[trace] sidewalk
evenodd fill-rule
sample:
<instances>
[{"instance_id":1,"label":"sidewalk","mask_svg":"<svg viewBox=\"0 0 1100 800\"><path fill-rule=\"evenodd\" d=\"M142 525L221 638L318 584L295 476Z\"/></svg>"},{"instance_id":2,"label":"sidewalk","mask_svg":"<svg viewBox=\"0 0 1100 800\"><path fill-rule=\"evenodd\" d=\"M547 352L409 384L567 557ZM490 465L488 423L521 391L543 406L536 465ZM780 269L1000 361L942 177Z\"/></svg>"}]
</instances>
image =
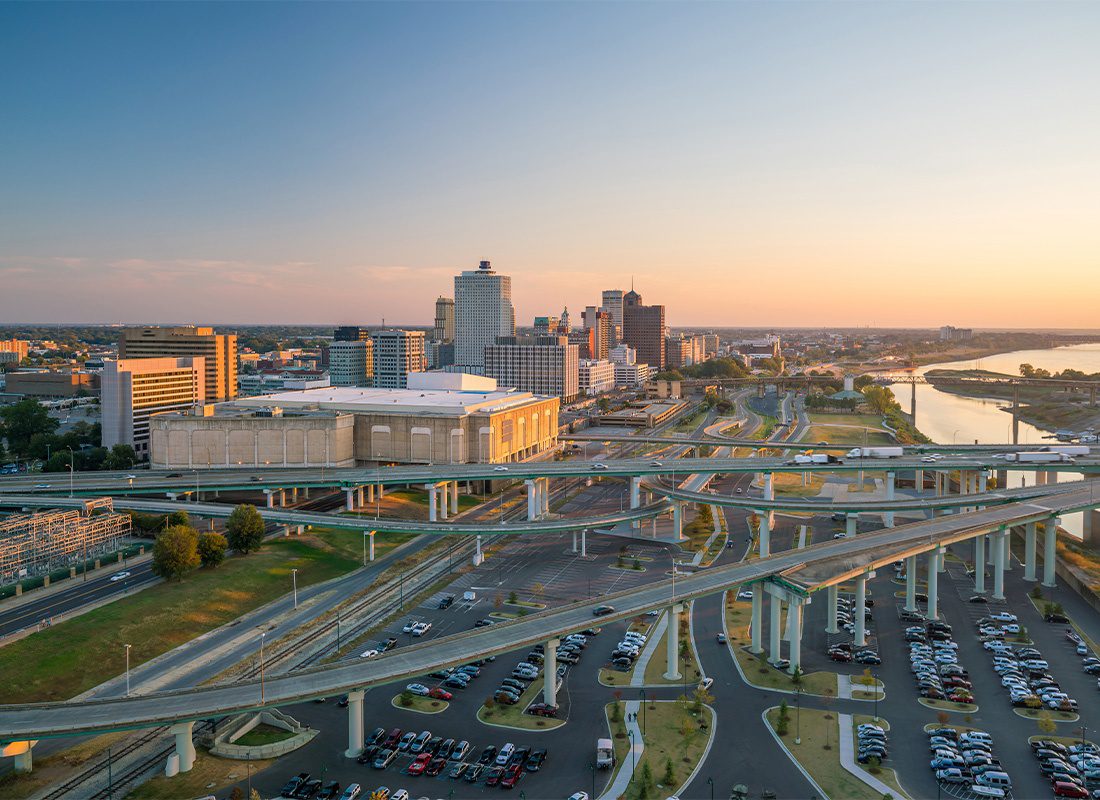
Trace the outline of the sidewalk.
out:
<instances>
[{"instance_id":1,"label":"sidewalk","mask_svg":"<svg viewBox=\"0 0 1100 800\"><path fill-rule=\"evenodd\" d=\"M614 800L625 793L632 777L632 765L638 763L644 750L644 745L641 731L636 720L631 719L633 715L640 711L640 701L634 700L625 702L625 718L630 721L625 722L628 733L633 731L633 757L630 750L624 755L622 764L617 765L618 769L615 777L598 800Z\"/></svg>"},{"instance_id":2,"label":"sidewalk","mask_svg":"<svg viewBox=\"0 0 1100 800\"><path fill-rule=\"evenodd\" d=\"M645 672L648 664L658 649L661 639L667 629L669 614L665 611L649 633L647 641L634 667L631 678L630 687L645 687Z\"/></svg>"},{"instance_id":3,"label":"sidewalk","mask_svg":"<svg viewBox=\"0 0 1100 800\"><path fill-rule=\"evenodd\" d=\"M839 742L840 746L840 760L842 767L858 779L869 786L881 795L895 795L894 789L859 767L855 760L853 721L852 715L842 713L837 715L840 728Z\"/></svg>"}]
</instances>

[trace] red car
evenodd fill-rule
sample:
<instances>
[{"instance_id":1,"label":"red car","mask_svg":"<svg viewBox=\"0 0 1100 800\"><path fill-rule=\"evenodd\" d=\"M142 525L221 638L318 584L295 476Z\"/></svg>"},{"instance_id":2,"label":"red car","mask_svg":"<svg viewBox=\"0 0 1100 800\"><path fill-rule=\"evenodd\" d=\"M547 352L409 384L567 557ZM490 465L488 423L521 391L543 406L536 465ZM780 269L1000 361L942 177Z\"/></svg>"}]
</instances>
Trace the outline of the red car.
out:
<instances>
[{"instance_id":1,"label":"red car","mask_svg":"<svg viewBox=\"0 0 1100 800\"><path fill-rule=\"evenodd\" d=\"M431 753L424 752L418 755L410 764L407 769L408 775L418 775L423 774L433 757Z\"/></svg>"},{"instance_id":2,"label":"red car","mask_svg":"<svg viewBox=\"0 0 1100 800\"><path fill-rule=\"evenodd\" d=\"M1058 781L1053 783L1053 792L1055 796L1071 798L1089 798L1087 790L1075 784L1068 782Z\"/></svg>"},{"instance_id":3,"label":"red car","mask_svg":"<svg viewBox=\"0 0 1100 800\"><path fill-rule=\"evenodd\" d=\"M846 651L840 650L834 650L829 652L829 656L831 660L839 662L848 662L852 661L852 654Z\"/></svg>"},{"instance_id":4,"label":"red car","mask_svg":"<svg viewBox=\"0 0 1100 800\"><path fill-rule=\"evenodd\" d=\"M499 784L504 773L504 767L493 766L489 771L485 783L486 786L494 786Z\"/></svg>"},{"instance_id":5,"label":"red car","mask_svg":"<svg viewBox=\"0 0 1100 800\"><path fill-rule=\"evenodd\" d=\"M522 765L517 764L508 768L500 782L501 788L511 789L517 784L524 774Z\"/></svg>"},{"instance_id":6,"label":"red car","mask_svg":"<svg viewBox=\"0 0 1100 800\"><path fill-rule=\"evenodd\" d=\"M448 701L453 698L453 694L439 687L434 687L429 691L428 695L430 698Z\"/></svg>"},{"instance_id":7,"label":"red car","mask_svg":"<svg viewBox=\"0 0 1100 800\"><path fill-rule=\"evenodd\" d=\"M383 749L392 749L396 748L402 736L402 729L396 728L391 730L384 743L383 744Z\"/></svg>"},{"instance_id":8,"label":"red car","mask_svg":"<svg viewBox=\"0 0 1100 800\"><path fill-rule=\"evenodd\" d=\"M557 707L543 703L534 703L527 708L526 713L539 716L550 717L555 717L558 711Z\"/></svg>"},{"instance_id":9,"label":"red car","mask_svg":"<svg viewBox=\"0 0 1100 800\"><path fill-rule=\"evenodd\" d=\"M440 757L435 757L429 763L424 772L430 776L435 776L440 774L447 764L447 759Z\"/></svg>"}]
</instances>

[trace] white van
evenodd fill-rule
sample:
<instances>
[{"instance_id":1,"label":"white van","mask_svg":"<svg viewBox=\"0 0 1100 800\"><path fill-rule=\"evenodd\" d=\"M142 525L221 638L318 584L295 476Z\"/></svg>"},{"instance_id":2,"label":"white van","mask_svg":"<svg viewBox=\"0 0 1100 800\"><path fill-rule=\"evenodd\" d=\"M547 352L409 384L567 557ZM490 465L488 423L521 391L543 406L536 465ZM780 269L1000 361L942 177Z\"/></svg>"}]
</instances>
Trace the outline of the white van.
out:
<instances>
[{"instance_id":1,"label":"white van","mask_svg":"<svg viewBox=\"0 0 1100 800\"><path fill-rule=\"evenodd\" d=\"M997 788L1004 790L1011 789L1012 783L1008 774L1004 772L994 771L990 771L978 775L975 779L975 784L978 785Z\"/></svg>"}]
</instances>

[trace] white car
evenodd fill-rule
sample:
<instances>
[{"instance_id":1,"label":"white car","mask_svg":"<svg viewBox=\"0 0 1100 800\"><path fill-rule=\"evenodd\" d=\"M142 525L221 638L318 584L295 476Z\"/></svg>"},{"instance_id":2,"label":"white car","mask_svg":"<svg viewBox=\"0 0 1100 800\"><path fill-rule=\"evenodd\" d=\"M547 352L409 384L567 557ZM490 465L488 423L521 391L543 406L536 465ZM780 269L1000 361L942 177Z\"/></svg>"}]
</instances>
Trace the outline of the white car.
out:
<instances>
[{"instance_id":1,"label":"white car","mask_svg":"<svg viewBox=\"0 0 1100 800\"><path fill-rule=\"evenodd\" d=\"M126 579L131 576L131 573L127 571L122 571L111 576L110 581L115 582Z\"/></svg>"},{"instance_id":2,"label":"white car","mask_svg":"<svg viewBox=\"0 0 1100 800\"><path fill-rule=\"evenodd\" d=\"M414 625L411 632L414 637L422 637L432 626L432 624L428 622L419 622Z\"/></svg>"},{"instance_id":3,"label":"white car","mask_svg":"<svg viewBox=\"0 0 1100 800\"><path fill-rule=\"evenodd\" d=\"M701 681L700 686L703 690L707 690L712 686L714 682L714 678L710 677L706 677Z\"/></svg>"},{"instance_id":4,"label":"white car","mask_svg":"<svg viewBox=\"0 0 1100 800\"><path fill-rule=\"evenodd\" d=\"M921 462L926 463L934 463L938 460L931 456L925 456L921 458Z\"/></svg>"},{"instance_id":5,"label":"white car","mask_svg":"<svg viewBox=\"0 0 1100 800\"><path fill-rule=\"evenodd\" d=\"M601 463L595 463L592 467L593 470L608 470L608 465Z\"/></svg>"},{"instance_id":6,"label":"white car","mask_svg":"<svg viewBox=\"0 0 1100 800\"><path fill-rule=\"evenodd\" d=\"M990 619L996 620L996 621L1008 623L1014 623L1018 622L1017 616L1008 612L998 612L990 615Z\"/></svg>"},{"instance_id":7,"label":"white car","mask_svg":"<svg viewBox=\"0 0 1100 800\"><path fill-rule=\"evenodd\" d=\"M361 794L362 790L360 785L356 783L352 783L345 787L343 794L341 794L339 800L357 800Z\"/></svg>"},{"instance_id":8,"label":"white car","mask_svg":"<svg viewBox=\"0 0 1100 800\"><path fill-rule=\"evenodd\" d=\"M46 483L40 483L35 485L34 489L47 489L51 488L51 485Z\"/></svg>"},{"instance_id":9,"label":"white car","mask_svg":"<svg viewBox=\"0 0 1100 800\"><path fill-rule=\"evenodd\" d=\"M1016 635L1020 633L1021 630L1019 625L1014 623L1003 625L1002 624L1001 629L1007 634Z\"/></svg>"},{"instance_id":10,"label":"white car","mask_svg":"<svg viewBox=\"0 0 1100 800\"><path fill-rule=\"evenodd\" d=\"M737 593L737 600L744 601L751 601L753 597L753 593L751 590L743 589Z\"/></svg>"},{"instance_id":11,"label":"white car","mask_svg":"<svg viewBox=\"0 0 1100 800\"><path fill-rule=\"evenodd\" d=\"M573 794L567 800L589 800L589 795L585 792L581 791Z\"/></svg>"},{"instance_id":12,"label":"white car","mask_svg":"<svg viewBox=\"0 0 1100 800\"><path fill-rule=\"evenodd\" d=\"M376 649L369 649L360 654L360 658L371 658L375 657L379 655L379 651Z\"/></svg>"},{"instance_id":13,"label":"white car","mask_svg":"<svg viewBox=\"0 0 1100 800\"><path fill-rule=\"evenodd\" d=\"M508 467L502 466L496 466L498 467L494 467L494 471L499 472L505 472L509 471Z\"/></svg>"},{"instance_id":14,"label":"white car","mask_svg":"<svg viewBox=\"0 0 1100 800\"><path fill-rule=\"evenodd\" d=\"M406 690L415 695L422 696L427 696L431 690L427 686L419 683L414 683L407 685Z\"/></svg>"}]
</instances>

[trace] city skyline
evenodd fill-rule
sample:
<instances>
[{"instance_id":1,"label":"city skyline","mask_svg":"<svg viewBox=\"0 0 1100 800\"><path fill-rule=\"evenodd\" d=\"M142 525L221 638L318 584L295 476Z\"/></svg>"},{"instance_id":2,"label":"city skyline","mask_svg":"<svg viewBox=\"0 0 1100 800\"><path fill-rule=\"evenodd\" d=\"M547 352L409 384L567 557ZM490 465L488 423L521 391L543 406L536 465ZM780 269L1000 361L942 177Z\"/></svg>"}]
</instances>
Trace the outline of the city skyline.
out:
<instances>
[{"instance_id":1,"label":"city skyline","mask_svg":"<svg viewBox=\"0 0 1100 800\"><path fill-rule=\"evenodd\" d=\"M454 275L486 259L513 279L517 324L528 325L535 315L598 304L602 289L635 286L648 301L666 305L671 326L1076 328L1092 326L1100 211L1100 109L1091 101L1100 7L1084 4L459 4L239 5L217 4L5 4L0 11L0 94L10 115L0 143L9 160L0 196L0 319L8 323L185 320L239 323L431 325L434 297L451 295Z\"/></svg>"}]
</instances>

